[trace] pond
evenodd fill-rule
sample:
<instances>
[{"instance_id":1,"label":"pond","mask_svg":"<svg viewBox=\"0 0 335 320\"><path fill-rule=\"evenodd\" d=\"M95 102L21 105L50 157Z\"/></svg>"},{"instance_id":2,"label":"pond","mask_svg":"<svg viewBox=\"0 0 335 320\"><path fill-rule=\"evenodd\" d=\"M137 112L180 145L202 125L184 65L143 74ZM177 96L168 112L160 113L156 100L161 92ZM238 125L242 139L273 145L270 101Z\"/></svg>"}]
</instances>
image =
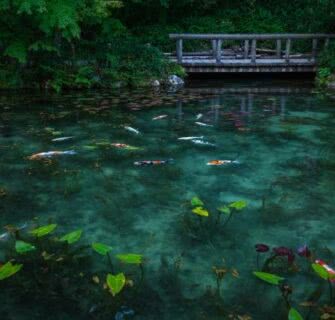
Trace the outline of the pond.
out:
<instances>
[{"instance_id":1,"label":"pond","mask_svg":"<svg viewBox=\"0 0 335 320\"><path fill-rule=\"evenodd\" d=\"M321 311L313 306L329 304L328 285L310 268L315 259L321 259L335 268L334 208L335 166L335 100L318 94L309 82L267 82L247 80L235 82L194 84L175 90L155 90L66 92L60 95L19 92L2 93L0 101L0 226L14 225L28 233L33 228L51 223L58 225L51 238L79 229L83 232L76 246L100 242L112 246L111 256L115 270L103 269L104 258L88 249L89 265L78 263L72 271L88 284L79 290L69 290L67 282L72 274L55 275L57 284L28 283L23 279L31 274L24 264L22 270L10 279L0 281L2 319L286 319L288 311L282 287L263 282L254 275L254 271L263 271L283 277L293 291L287 293L289 304L310 319L318 319ZM103 288L104 277L108 273L124 271L128 281L122 292L114 297ZM116 260L116 254L133 253L143 255L142 276L136 266L124 265ZM13 234L0 237L0 262L5 263L13 250ZM34 265L35 275L50 273L52 268ZM68 154L40 155L48 151L72 151ZM308 254L297 254L297 247L308 246ZM265 251L256 253L255 244L264 244ZM147 163L143 160L163 160L157 163ZM105 304L113 304L108 314ZM46 248L41 255L52 254ZM216 163L212 160L229 160Z\"/></svg>"}]
</instances>

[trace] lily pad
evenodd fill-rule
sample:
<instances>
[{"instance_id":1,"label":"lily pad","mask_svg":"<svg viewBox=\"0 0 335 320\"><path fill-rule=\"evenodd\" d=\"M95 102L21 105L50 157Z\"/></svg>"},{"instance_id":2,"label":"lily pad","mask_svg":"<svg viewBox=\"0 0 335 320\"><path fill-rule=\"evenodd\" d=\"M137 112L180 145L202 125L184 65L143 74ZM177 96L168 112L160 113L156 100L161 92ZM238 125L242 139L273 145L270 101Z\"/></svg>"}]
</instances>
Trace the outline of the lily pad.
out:
<instances>
[{"instance_id":1,"label":"lily pad","mask_svg":"<svg viewBox=\"0 0 335 320\"><path fill-rule=\"evenodd\" d=\"M123 263L130 264L141 264L143 261L143 256L139 254L135 254L129 253L131 254L119 254L115 256Z\"/></svg>"},{"instance_id":2,"label":"lily pad","mask_svg":"<svg viewBox=\"0 0 335 320\"><path fill-rule=\"evenodd\" d=\"M102 243L92 243L92 246L93 250L94 250L101 255L106 256L112 249L113 248L109 246Z\"/></svg>"},{"instance_id":3,"label":"lily pad","mask_svg":"<svg viewBox=\"0 0 335 320\"><path fill-rule=\"evenodd\" d=\"M200 207L204 206L204 205L203 201L198 197L196 196L192 198L191 201L191 205L195 207Z\"/></svg>"},{"instance_id":4,"label":"lily pad","mask_svg":"<svg viewBox=\"0 0 335 320\"><path fill-rule=\"evenodd\" d=\"M218 210L219 212L229 215L231 212L230 208L227 206L225 205L218 208Z\"/></svg>"},{"instance_id":5,"label":"lily pad","mask_svg":"<svg viewBox=\"0 0 335 320\"><path fill-rule=\"evenodd\" d=\"M116 275L108 274L107 276L107 280L106 280L108 288L109 288L112 295L114 296L121 292L126 282L126 279L124 274L122 273L120 273Z\"/></svg>"},{"instance_id":6,"label":"lily pad","mask_svg":"<svg viewBox=\"0 0 335 320\"><path fill-rule=\"evenodd\" d=\"M60 241L65 241L69 244L72 244L76 242L80 239L82 234L82 230L78 230L71 232L67 234L60 238Z\"/></svg>"},{"instance_id":7,"label":"lily pad","mask_svg":"<svg viewBox=\"0 0 335 320\"><path fill-rule=\"evenodd\" d=\"M29 252L35 250L36 248L35 246L29 243L19 240L17 240L15 244L15 249L17 253L21 254Z\"/></svg>"},{"instance_id":8,"label":"lily pad","mask_svg":"<svg viewBox=\"0 0 335 320\"><path fill-rule=\"evenodd\" d=\"M264 272L258 272L257 271L253 272L254 275L265 282L275 285L279 285L279 283L285 279L281 277L276 275Z\"/></svg>"},{"instance_id":9,"label":"lily pad","mask_svg":"<svg viewBox=\"0 0 335 320\"><path fill-rule=\"evenodd\" d=\"M56 229L57 225L58 224L48 224L50 225L43 226L35 229L30 232L32 234L39 238L40 237L42 237L51 233Z\"/></svg>"},{"instance_id":10,"label":"lily pad","mask_svg":"<svg viewBox=\"0 0 335 320\"><path fill-rule=\"evenodd\" d=\"M0 280L3 280L12 276L18 272L19 271L20 271L23 265L21 264L12 264L11 262L7 262L7 263L0 267Z\"/></svg>"},{"instance_id":11,"label":"lily pad","mask_svg":"<svg viewBox=\"0 0 335 320\"><path fill-rule=\"evenodd\" d=\"M288 319L289 320L303 320L303 317L301 315L296 309L292 308L289 310Z\"/></svg>"},{"instance_id":12,"label":"lily pad","mask_svg":"<svg viewBox=\"0 0 335 320\"><path fill-rule=\"evenodd\" d=\"M209 216L209 212L205 209L201 207L197 207L193 209L192 212L197 215L205 217L208 217Z\"/></svg>"},{"instance_id":13,"label":"lily pad","mask_svg":"<svg viewBox=\"0 0 335 320\"><path fill-rule=\"evenodd\" d=\"M238 200L240 201L236 201L229 204L229 208L235 209L235 210L239 211L243 209L247 206L247 202L243 200Z\"/></svg>"}]
</instances>

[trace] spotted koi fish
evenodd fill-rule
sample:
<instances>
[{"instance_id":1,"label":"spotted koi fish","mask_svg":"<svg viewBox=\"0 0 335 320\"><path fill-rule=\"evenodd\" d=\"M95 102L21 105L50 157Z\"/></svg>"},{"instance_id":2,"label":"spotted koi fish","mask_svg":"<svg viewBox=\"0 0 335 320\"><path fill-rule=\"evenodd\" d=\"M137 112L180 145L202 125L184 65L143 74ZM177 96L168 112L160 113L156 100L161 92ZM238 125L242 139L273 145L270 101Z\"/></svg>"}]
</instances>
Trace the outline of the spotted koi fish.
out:
<instances>
[{"instance_id":1,"label":"spotted koi fish","mask_svg":"<svg viewBox=\"0 0 335 320\"><path fill-rule=\"evenodd\" d=\"M206 164L209 165L214 166L218 166L230 164L239 164L239 161L235 160L214 160L210 161Z\"/></svg>"},{"instance_id":2,"label":"spotted koi fish","mask_svg":"<svg viewBox=\"0 0 335 320\"><path fill-rule=\"evenodd\" d=\"M158 165L162 165L170 163L174 162L173 161L173 159L169 159L167 160L148 160L138 161L134 162L134 165L139 166L143 166Z\"/></svg>"}]
</instances>

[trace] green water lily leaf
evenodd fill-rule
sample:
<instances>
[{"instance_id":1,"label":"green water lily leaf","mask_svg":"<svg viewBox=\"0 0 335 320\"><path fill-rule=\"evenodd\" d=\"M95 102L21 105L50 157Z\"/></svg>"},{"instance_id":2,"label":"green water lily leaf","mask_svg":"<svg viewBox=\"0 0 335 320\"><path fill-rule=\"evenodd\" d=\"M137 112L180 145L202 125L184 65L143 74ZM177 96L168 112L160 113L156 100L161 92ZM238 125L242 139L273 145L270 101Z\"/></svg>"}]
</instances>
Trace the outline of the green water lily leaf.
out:
<instances>
[{"instance_id":1,"label":"green water lily leaf","mask_svg":"<svg viewBox=\"0 0 335 320\"><path fill-rule=\"evenodd\" d=\"M76 242L80 239L82 234L82 230L78 230L71 232L67 234L60 238L60 241L65 241L69 244L72 244Z\"/></svg>"},{"instance_id":2,"label":"green water lily leaf","mask_svg":"<svg viewBox=\"0 0 335 320\"><path fill-rule=\"evenodd\" d=\"M130 264L141 264L143 261L143 256L139 254L135 254L129 253L131 254L119 254L115 256L123 263Z\"/></svg>"},{"instance_id":3,"label":"green water lily leaf","mask_svg":"<svg viewBox=\"0 0 335 320\"><path fill-rule=\"evenodd\" d=\"M21 254L29 252L35 250L36 248L35 246L29 243L19 240L17 240L15 244L15 249L17 253Z\"/></svg>"},{"instance_id":4,"label":"green water lily leaf","mask_svg":"<svg viewBox=\"0 0 335 320\"><path fill-rule=\"evenodd\" d=\"M92 243L92 246L93 250L94 250L101 255L106 256L112 249L113 248L109 246L102 243Z\"/></svg>"},{"instance_id":5,"label":"green water lily leaf","mask_svg":"<svg viewBox=\"0 0 335 320\"><path fill-rule=\"evenodd\" d=\"M318 264L314 263L312 265L313 270L314 270L322 279L327 280L330 278L328 271L322 266Z\"/></svg>"},{"instance_id":6,"label":"green water lily leaf","mask_svg":"<svg viewBox=\"0 0 335 320\"><path fill-rule=\"evenodd\" d=\"M243 209L247 206L247 202L243 200L238 200L240 201L236 201L229 204L229 208L235 209L235 210L239 211Z\"/></svg>"},{"instance_id":7,"label":"green water lily leaf","mask_svg":"<svg viewBox=\"0 0 335 320\"><path fill-rule=\"evenodd\" d=\"M20 271L23 265L21 264L12 264L11 262L7 262L7 263L0 267L0 280L3 280L12 276L18 272L19 271Z\"/></svg>"},{"instance_id":8,"label":"green water lily leaf","mask_svg":"<svg viewBox=\"0 0 335 320\"><path fill-rule=\"evenodd\" d=\"M303 317L301 315L296 309L292 308L289 310L288 319L289 320L303 320Z\"/></svg>"},{"instance_id":9,"label":"green water lily leaf","mask_svg":"<svg viewBox=\"0 0 335 320\"><path fill-rule=\"evenodd\" d=\"M231 212L230 208L228 206L224 205L225 206L222 206L218 208L217 208L219 212L229 215Z\"/></svg>"},{"instance_id":10,"label":"green water lily leaf","mask_svg":"<svg viewBox=\"0 0 335 320\"><path fill-rule=\"evenodd\" d=\"M197 215L205 217L208 217L209 216L209 212L205 209L201 207L197 207L193 209L192 212Z\"/></svg>"},{"instance_id":11,"label":"green water lily leaf","mask_svg":"<svg viewBox=\"0 0 335 320\"><path fill-rule=\"evenodd\" d=\"M31 235L32 234L39 238L40 237L42 237L51 233L56 229L57 225L58 224L48 224L50 225L43 226L35 229L31 231Z\"/></svg>"},{"instance_id":12,"label":"green water lily leaf","mask_svg":"<svg viewBox=\"0 0 335 320\"><path fill-rule=\"evenodd\" d=\"M256 271L252 273L258 278L266 282L274 285L278 285L284 278L281 277L276 275L264 272L258 272Z\"/></svg>"},{"instance_id":13,"label":"green water lily leaf","mask_svg":"<svg viewBox=\"0 0 335 320\"><path fill-rule=\"evenodd\" d=\"M108 274L107 276L107 280L106 280L108 288L110 289L110 291L112 294L114 296L121 292L126 282L126 279L124 274L122 273L120 273L116 275Z\"/></svg>"},{"instance_id":14,"label":"green water lily leaf","mask_svg":"<svg viewBox=\"0 0 335 320\"><path fill-rule=\"evenodd\" d=\"M195 207L200 207L204 206L204 205L203 201L198 197L196 196L192 198L191 201L191 205Z\"/></svg>"}]
</instances>

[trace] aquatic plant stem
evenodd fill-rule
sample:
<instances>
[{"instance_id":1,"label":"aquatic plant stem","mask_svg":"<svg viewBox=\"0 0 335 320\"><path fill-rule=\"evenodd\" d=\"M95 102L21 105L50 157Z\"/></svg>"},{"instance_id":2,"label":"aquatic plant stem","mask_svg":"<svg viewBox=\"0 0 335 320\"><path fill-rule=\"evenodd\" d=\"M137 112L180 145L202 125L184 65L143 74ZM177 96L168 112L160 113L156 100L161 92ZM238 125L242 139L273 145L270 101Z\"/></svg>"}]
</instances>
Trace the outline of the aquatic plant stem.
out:
<instances>
[{"instance_id":1,"label":"aquatic plant stem","mask_svg":"<svg viewBox=\"0 0 335 320\"><path fill-rule=\"evenodd\" d=\"M233 215L233 212L231 212L229 216L226 220L222 226L223 229L228 223L231 219Z\"/></svg>"},{"instance_id":2,"label":"aquatic plant stem","mask_svg":"<svg viewBox=\"0 0 335 320\"><path fill-rule=\"evenodd\" d=\"M329 291L330 305L334 304L333 303L333 293L332 284L329 278L327 281L328 283Z\"/></svg>"},{"instance_id":3,"label":"aquatic plant stem","mask_svg":"<svg viewBox=\"0 0 335 320\"><path fill-rule=\"evenodd\" d=\"M259 252L257 252L256 262L257 268L258 271L259 269Z\"/></svg>"},{"instance_id":4,"label":"aquatic plant stem","mask_svg":"<svg viewBox=\"0 0 335 320\"><path fill-rule=\"evenodd\" d=\"M110 252L107 252L107 256L109 264L110 264L111 272L114 273L114 268L111 257L109 253Z\"/></svg>"}]
</instances>

